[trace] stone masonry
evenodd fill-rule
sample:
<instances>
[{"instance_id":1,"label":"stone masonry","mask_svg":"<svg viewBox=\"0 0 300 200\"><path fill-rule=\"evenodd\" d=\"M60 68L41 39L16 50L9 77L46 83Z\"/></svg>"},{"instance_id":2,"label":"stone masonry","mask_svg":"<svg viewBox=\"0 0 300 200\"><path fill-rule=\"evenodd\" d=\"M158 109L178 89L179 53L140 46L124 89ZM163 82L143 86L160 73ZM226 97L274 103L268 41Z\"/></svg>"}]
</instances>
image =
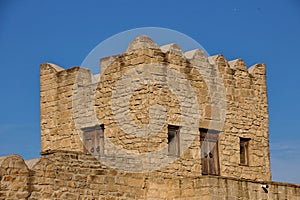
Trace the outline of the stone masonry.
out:
<instances>
[{"instance_id":1,"label":"stone masonry","mask_svg":"<svg viewBox=\"0 0 300 200\"><path fill-rule=\"evenodd\" d=\"M268 121L268 106L266 80L266 68L264 64L257 64L247 69L244 61L240 59L229 61L222 55L207 57L201 49L184 52L175 43L159 47L148 36L140 36L131 42L124 53L101 59L101 75L94 75L87 69L76 67L66 70L56 65L49 63L42 64L40 70L40 112L41 134L41 158L25 161L18 155L0 157L0 199L150 199L300 199L300 186L295 184L271 182ZM269 185L264 190L261 185Z\"/></svg>"}]
</instances>

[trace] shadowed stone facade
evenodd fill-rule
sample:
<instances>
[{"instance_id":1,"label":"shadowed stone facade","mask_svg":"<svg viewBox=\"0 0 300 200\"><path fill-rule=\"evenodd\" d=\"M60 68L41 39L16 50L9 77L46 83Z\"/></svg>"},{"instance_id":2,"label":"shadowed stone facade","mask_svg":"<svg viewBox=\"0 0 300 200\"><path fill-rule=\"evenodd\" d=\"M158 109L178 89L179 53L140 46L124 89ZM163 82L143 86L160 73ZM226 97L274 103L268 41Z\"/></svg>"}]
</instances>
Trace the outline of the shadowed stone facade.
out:
<instances>
[{"instance_id":1,"label":"shadowed stone facade","mask_svg":"<svg viewBox=\"0 0 300 200\"><path fill-rule=\"evenodd\" d=\"M207 57L201 49L183 52L177 44L171 44L160 47L146 36L141 36L132 41L125 53L101 59L101 75L92 75L88 69L77 67L65 70L53 64L47 63L41 65L40 78L41 158L25 161L17 155L0 157L0 199L221 199L300 199L300 185L272 182L270 168L267 91L266 84L266 69L264 64L256 64L248 69L242 59L228 61L221 55ZM261 184L268 184L267 190L263 190Z\"/></svg>"}]
</instances>

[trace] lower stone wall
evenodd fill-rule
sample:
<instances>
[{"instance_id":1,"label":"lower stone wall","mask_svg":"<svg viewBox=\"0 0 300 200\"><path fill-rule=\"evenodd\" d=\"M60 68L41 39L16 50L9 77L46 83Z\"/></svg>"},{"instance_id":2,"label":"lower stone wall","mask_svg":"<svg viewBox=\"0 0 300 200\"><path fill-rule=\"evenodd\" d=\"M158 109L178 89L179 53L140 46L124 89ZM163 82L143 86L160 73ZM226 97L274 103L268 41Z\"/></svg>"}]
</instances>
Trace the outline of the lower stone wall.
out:
<instances>
[{"instance_id":1,"label":"lower stone wall","mask_svg":"<svg viewBox=\"0 0 300 200\"><path fill-rule=\"evenodd\" d=\"M261 200L266 199L275 200L279 200L285 199L292 200L296 200L300 199L300 185L286 183L274 182L271 181L267 182L259 182L255 181L243 180L221 177L212 177L202 177L195 181L196 184L194 188L194 194L200 195L205 187L206 194L204 199L222 200L225 199L238 199ZM268 187L265 191L262 187L262 185L267 185Z\"/></svg>"},{"instance_id":2,"label":"lower stone wall","mask_svg":"<svg viewBox=\"0 0 300 200\"><path fill-rule=\"evenodd\" d=\"M275 200L277 199L300 200L300 185L274 182L265 182L253 181L229 178L215 176L181 177L160 172L142 173L130 173L122 172L110 169L98 162L93 156L81 153L67 152L54 152L43 155L41 158L28 161L24 161L19 155L13 155L5 157L0 157L0 200L25 199L31 200L46 199L55 199L59 200L74 199L85 199L89 200L102 199L201 199L207 200L230 199L247 199L251 200L270 199ZM266 191L260 186L264 184L269 185Z\"/></svg>"}]
</instances>

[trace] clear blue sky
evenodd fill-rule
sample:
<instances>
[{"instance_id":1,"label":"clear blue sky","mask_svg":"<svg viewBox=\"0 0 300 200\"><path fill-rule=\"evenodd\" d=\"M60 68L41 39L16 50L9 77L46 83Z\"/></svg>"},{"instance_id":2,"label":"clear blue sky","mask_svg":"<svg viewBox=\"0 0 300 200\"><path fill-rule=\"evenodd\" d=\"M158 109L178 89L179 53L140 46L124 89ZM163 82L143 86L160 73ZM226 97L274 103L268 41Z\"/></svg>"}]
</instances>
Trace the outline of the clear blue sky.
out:
<instances>
[{"instance_id":1,"label":"clear blue sky","mask_svg":"<svg viewBox=\"0 0 300 200\"><path fill-rule=\"evenodd\" d=\"M115 34L133 28L154 26L168 28L179 31L191 37L201 44L212 55L221 53L229 60L243 57L248 67L259 62L267 63L267 78L269 102L270 126L271 166L274 180L300 183L300 133L298 129L300 122L300 94L299 90L300 84L300 1L296 0L275 1L271 0L225 0L209 0L181 1L167 0L135 1L131 0L125 1L63 1L59 0L43 1L32 1L0 0L0 60L1 72L0 85L1 89L0 108L0 156L15 153L19 154L26 159L38 157L40 150L39 121L39 64L46 62L55 63L65 68L80 65L88 53L100 42Z\"/></svg>"}]
</instances>

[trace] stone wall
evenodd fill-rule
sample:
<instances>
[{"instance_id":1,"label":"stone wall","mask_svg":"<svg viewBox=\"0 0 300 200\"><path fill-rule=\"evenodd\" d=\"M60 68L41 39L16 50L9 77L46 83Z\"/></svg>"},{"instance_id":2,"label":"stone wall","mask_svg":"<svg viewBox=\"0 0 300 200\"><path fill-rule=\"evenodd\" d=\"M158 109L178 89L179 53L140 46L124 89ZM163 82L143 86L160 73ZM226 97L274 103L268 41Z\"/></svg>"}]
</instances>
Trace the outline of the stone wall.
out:
<instances>
[{"instance_id":1,"label":"stone wall","mask_svg":"<svg viewBox=\"0 0 300 200\"><path fill-rule=\"evenodd\" d=\"M216 176L179 177L175 176L163 177L159 172L143 173L128 173L114 170L100 164L92 155L75 152L58 151L45 153L41 158L25 161L19 155L13 155L0 158L0 199L5 200L26 199L30 200L49 199L65 200L84 199L187 199L212 199L216 200L220 199L271 199L269 200L284 199L295 200L300 199L300 185L265 181L265 182L240 179L228 178ZM265 192L260 185L266 184L270 187Z\"/></svg>"},{"instance_id":2,"label":"stone wall","mask_svg":"<svg viewBox=\"0 0 300 200\"><path fill-rule=\"evenodd\" d=\"M225 176L261 180L271 180L269 147L268 114L268 105L266 85L266 69L264 64L257 64L251 67L247 70L245 63L240 59L228 62L226 60L223 56L219 55L212 58L223 75L223 80L226 90L227 107L225 125L222 134L220 134L220 162L221 174ZM239 142L239 137L250 138L249 151L249 165L245 166L239 165Z\"/></svg>"},{"instance_id":3,"label":"stone wall","mask_svg":"<svg viewBox=\"0 0 300 200\"><path fill-rule=\"evenodd\" d=\"M30 195L29 186L29 170L27 166L21 157L17 155L9 155L11 156L4 157L0 157L0 181L1 179L0 188L0 199L2 200L25 199Z\"/></svg>"},{"instance_id":4,"label":"stone wall","mask_svg":"<svg viewBox=\"0 0 300 200\"><path fill-rule=\"evenodd\" d=\"M40 70L40 118L41 140L41 147L42 151L46 151L55 149L66 150L74 150L83 151L83 146L75 128L75 123L73 119L73 90L78 72L83 69L76 67L71 69L65 70L53 64L46 63L41 65Z\"/></svg>"}]
</instances>

